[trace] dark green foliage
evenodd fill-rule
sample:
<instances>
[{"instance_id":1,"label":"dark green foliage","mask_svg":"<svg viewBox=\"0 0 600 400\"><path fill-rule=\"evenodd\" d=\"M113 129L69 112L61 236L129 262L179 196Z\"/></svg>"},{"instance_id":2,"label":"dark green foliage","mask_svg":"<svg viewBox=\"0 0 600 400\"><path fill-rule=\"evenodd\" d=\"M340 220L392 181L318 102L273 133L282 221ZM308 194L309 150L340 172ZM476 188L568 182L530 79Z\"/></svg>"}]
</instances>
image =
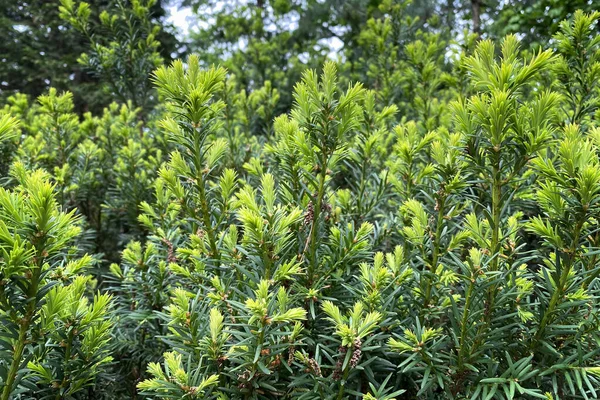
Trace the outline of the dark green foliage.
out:
<instances>
[{"instance_id":1,"label":"dark green foliage","mask_svg":"<svg viewBox=\"0 0 600 400\"><path fill-rule=\"evenodd\" d=\"M99 112L114 99L104 89L101 83L108 84L106 76L94 76L89 73L94 72L76 62L83 52L88 53L88 38L77 32L59 17L58 1L35 0L26 2L9 0L1 0L0 5L0 33L3 38L0 48L2 55L0 66L0 98L5 102L8 97L18 92L36 98L49 88L53 87L60 91L69 90L74 94L75 109L79 114L89 111ZM162 57L168 60L177 49L174 35L166 25L164 30L156 34L156 39L162 44L160 49ZM95 0L90 3L90 12L95 19L104 11L112 9L113 0ZM156 1L149 11L149 18L155 23L163 18L165 4ZM114 40L114 33L106 30L95 34L94 39L100 43ZM142 75L146 78L153 66ZM129 3L123 2L122 7Z\"/></svg>"},{"instance_id":2,"label":"dark green foliage","mask_svg":"<svg viewBox=\"0 0 600 400\"><path fill-rule=\"evenodd\" d=\"M97 82L85 74L75 61L86 48L86 44L78 35L65 27L58 16L57 3L46 1L38 1L28 2L26 7L21 1L3 0L0 5L3 11L0 22L0 33L3 38L0 48L2 59L0 66L0 95L3 101L17 92L36 98L51 86L59 90L71 90L75 94L78 111L97 110L111 100L97 89ZM104 7L106 2L98 0L96 7Z\"/></svg>"},{"instance_id":3,"label":"dark green foliage","mask_svg":"<svg viewBox=\"0 0 600 400\"><path fill-rule=\"evenodd\" d=\"M501 36L512 33L523 33L523 43L534 48L547 44L553 34L559 30L560 25L564 20L572 18L577 10L584 12L592 12L598 10L599 3L595 0L590 1L580 0L563 1L551 0L521 0L504 4L502 7L497 7L497 16L490 25L490 32L496 36Z\"/></svg>"},{"instance_id":4,"label":"dark green foliage","mask_svg":"<svg viewBox=\"0 0 600 400\"><path fill-rule=\"evenodd\" d=\"M133 0L130 8L125 1L116 1L115 10L104 10L98 15L99 22L90 22L91 9L89 4L84 2L76 3L72 0L61 0L60 17L86 36L91 45L91 51L79 57L78 62L100 78L109 87L110 93L122 102L131 101L136 108L140 107L145 113L151 109L153 99L148 75L162 61L158 51L159 43L157 37L161 27L152 23L150 10L157 0L142 1Z\"/></svg>"}]
</instances>

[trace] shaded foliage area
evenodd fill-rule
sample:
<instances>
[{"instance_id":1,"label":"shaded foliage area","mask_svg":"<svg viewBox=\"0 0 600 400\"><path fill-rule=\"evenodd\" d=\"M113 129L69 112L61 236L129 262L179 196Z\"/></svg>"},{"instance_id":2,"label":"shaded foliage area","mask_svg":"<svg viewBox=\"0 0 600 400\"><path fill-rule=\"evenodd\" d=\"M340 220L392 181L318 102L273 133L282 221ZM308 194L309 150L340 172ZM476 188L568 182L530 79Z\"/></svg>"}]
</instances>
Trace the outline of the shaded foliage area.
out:
<instances>
[{"instance_id":1,"label":"shaded foliage area","mask_svg":"<svg viewBox=\"0 0 600 400\"><path fill-rule=\"evenodd\" d=\"M2 55L2 62L0 66L0 95L3 101L17 92L35 98L42 94L51 86L59 90L71 90L74 95L76 111L80 114L89 111L99 112L113 100L111 93L103 88L103 80L91 73L90 69L78 63L78 57L89 50L89 40L59 18L58 1L22 1L2 0L0 19L0 33L3 38L0 48ZM170 26L164 25L164 29L157 36L160 54L168 62L179 47ZM101 0L90 3L90 11L96 19L102 11L129 6L124 1ZM165 17L163 5L157 1L150 9L149 17L154 21L163 21ZM95 41L122 39L111 36L110 31L97 32ZM129 32L134 35L138 33Z\"/></svg>"}]
</instances>

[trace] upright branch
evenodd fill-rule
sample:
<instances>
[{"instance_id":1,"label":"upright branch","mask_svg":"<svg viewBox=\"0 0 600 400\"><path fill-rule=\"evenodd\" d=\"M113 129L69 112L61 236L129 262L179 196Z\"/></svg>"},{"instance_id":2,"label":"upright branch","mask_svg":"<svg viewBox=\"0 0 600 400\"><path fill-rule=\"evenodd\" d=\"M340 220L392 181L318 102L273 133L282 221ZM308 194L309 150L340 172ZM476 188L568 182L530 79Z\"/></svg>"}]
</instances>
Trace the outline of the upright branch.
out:
<instances>
[{"instance_id":1,"label":"upright branch","mask_svg":"<svg viewBox=\"0 0 600 400\"><path fill-rule=\"evenodd\" d=\"M340 160L349 134L359 127L362 113L359 102L365 92L360 84L351 85L345 93L339 94L336 65L332 62L328 62L324 66L321 78L312 70L306 71L301 82L296 85L294 95L295 103L291 116L303 134L299 147L306 161L312 163L306 166L311 169L308 176L311 189L309 204L310 232L306 240L305 253L308 265L308 281L312 283L318 273L318 250L324 230L323 210L328 208L326 196L329 179Z\"/></svg>"},{"instance_id":2,"label":"upright branch","mask_svg":"<svg viewBox=\"0 0 600 400\"><path fill-rule=\"evenodd\" d=\"M189 56L185 67L181 60L176 61L169 67L162 67L155 71L154 80L160 95L168 102L172 115L161 122L161 127L167 131L171 140L180 147L172 155L169 171L161 173L173 193L177 196L192 224L192 232L196 232L197 228L202 228L206 235L210 251L209 256L217 260L220 259L216 224L217 216L213 214L214 208L210 191L209 179L226 149L226 145L221 141L217 141L211 136L216 130L224 103L213 96L222 88L226 73L223 68L213 68L201 72L198 56Z\"/></svg>"}]
</instances>

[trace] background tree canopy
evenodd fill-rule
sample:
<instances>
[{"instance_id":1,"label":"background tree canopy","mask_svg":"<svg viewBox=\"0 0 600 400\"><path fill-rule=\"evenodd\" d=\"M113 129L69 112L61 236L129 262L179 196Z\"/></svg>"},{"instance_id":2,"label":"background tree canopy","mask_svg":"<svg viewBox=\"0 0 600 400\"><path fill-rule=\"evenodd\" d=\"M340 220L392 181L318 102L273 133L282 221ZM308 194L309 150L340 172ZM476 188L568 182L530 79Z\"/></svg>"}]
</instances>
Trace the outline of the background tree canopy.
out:
<instances>
[{"instance_id":1,"label":"background tree canopy","mask_svg":"<svg viewBox=\"0 0 600 400\"><path fill-rule=\"evenodd\" d=\"M461 40L466 29L478 33L484 38L496 39L511 33L520 33L524 44L533 48L546 45L562 20L571 17L576 9L588 11L597 8L597 1L519 0L505 2L473 0L410 1L390 0L162 0L153 2L149 15L152 23L160 27L158 52L165 62L188 53L200 54L203 65L222 64L236 76L238 83L247 90L260 89L268 80L282 97L277 106L276 112L288 110L291 104L289 93L304 69L320 66L327 56L340 57L353 65L368 54L361 42L367 22L395 9L398 17L394 41L397 46L411 39L419 29L439 33L444 41ZM111 101L110 91L97 82L108 83L92 70L81 65L76 59L90 47L87 38L60 19L56 1L20 1L2 0L0 33L4 39L0 45L2 55L0 91L0 98L4 99L17 92L37 97L51 86L61 90L68 89L73 92L77 111L99 110ZM176 36L177 28L167 22L168 12L171 8L188 10L189 36ZM97 18L102 11L125 6L126 0L89 1L91 13ZM115 39L110 32L94 32L97 41Z\"/></svg>"},{"instance_id":2,"label":"background tree canopy","mask_svg":"<svg viewBox=\"0 0 600 400\"><path fill-rule=\"evenodd\" d=\"M35 98L43 93L50 87L73 91L76 108L80 113L87 111L99 111L113 100L110 94L99 85L99 78L77 62L80 55L89 49L89 40L59 18L58 2L41 0L23 1L1 0L0 5L0 33L4 39L0 45L2 60L0 67L0 98L6 101L7 97L15 93L23 93ZM178 54L177 50L180 46L174 35L174 27L167 25L165 9L161 1L154 3L151 9L151 18L163 27L158 38L160 45L159 50L162 57L168 61ZM90 1L90 9L96 18L104 10L121 6L127 3L111 0ZM109 33L98 32L100 36Z\"/></svg>"}]
</instances>

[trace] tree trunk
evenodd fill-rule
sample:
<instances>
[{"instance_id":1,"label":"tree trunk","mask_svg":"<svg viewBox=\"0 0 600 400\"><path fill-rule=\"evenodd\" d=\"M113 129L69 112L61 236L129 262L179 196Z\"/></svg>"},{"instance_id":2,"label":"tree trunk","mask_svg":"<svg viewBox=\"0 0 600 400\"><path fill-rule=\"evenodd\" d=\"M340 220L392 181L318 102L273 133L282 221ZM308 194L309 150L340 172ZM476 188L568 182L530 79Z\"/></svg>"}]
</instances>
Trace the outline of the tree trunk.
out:
<instances>
[{"instance_id":1,"label":"tree trunk","mask_svg":"<svg viewBox=\"0 0 600 400\"><path fill-rule=\"evenodd\" d=\"M446 24L450 31L453 32L454 28L454 12L455 14L454 5L454 0L447 0L446 6L446 10L445 15L446 13Z\"/></svg>"},{"instance_id":2,"label":"tree trunk","mask_svg":"<svg viewBox=\"0 0 600 400\"><path fill-rule=\"evenodd\" d=\"M481 27L481 22L480 18L481 12L481 0L471 0L472 17L473 27L473 32L478 35L480 35Z\"/></svg>"}]
</instances>

